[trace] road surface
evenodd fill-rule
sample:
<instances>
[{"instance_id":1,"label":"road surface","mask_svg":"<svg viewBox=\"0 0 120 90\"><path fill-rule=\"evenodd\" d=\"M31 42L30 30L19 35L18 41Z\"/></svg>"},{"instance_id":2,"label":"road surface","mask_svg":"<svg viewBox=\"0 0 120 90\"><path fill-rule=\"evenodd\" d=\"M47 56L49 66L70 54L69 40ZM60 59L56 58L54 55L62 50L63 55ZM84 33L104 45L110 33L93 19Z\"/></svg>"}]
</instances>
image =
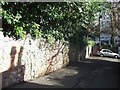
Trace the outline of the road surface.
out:
<instances>
[{"instance_id":1,"label":"road surface","mask_svg":"<svg viewBox=\"0 0 120 90\"><path fill-rule=\"evenodd\" d=\"M72 64L65 68L59 70L55 72L51 73L48 75L42 76L44 77L39 77L31 81L19 83L15 85L13 85L9 88L120 88L120 59L109 58L103 57L91 57L87 59L83 61L82 61Z\"/></svg>"}]
</instances>

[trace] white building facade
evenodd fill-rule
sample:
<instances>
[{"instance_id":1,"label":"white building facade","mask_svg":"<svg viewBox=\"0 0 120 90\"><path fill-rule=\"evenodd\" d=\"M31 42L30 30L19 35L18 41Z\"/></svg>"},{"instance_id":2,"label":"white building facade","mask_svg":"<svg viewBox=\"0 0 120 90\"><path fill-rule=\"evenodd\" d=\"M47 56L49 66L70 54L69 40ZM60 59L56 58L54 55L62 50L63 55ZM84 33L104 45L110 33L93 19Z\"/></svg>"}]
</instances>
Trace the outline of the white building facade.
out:
<instances>
[{"instance_id":1,"label":"white building facade","mask_svg":"<svg viewBox=\"0 0 120 90\"><path fill-rule=\"evenodd\" d=\"M101 33L100 36L100 41L107 44L110 44L111 38L111 34L107 33Z\"/></svg>"},{"instance_id":2,"label":"white building facade","mask_svg":"<svg viewBox=\"0 0 120 90\"><path fill-rule=\"evenodd\" d=\"M110 26L111 28L111 24L110 21L111 23L110 19L111 21L109 13L102 13L102 18L100 18L100 33L101 31L100 36L100 42L107 43L105 44L110 44L111 38L110 29L111 31Z\"/></svg>"}]
</instances>

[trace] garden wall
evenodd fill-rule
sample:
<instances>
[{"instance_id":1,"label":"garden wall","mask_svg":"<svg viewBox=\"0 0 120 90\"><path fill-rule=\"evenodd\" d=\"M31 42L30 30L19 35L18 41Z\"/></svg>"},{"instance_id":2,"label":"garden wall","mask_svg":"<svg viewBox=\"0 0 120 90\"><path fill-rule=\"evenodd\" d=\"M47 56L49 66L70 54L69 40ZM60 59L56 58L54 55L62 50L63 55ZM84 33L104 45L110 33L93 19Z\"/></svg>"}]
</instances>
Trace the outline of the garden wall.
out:
<instances>
[{"instance_id":1,"label":"garden wall","mask_svg":"<svg viewBox=\"0 0 120 90\"><path fill-rule=\"evenodd\" d=\"M46 42L46 40L41 38L39 39L32 39L28 34L27 38L24 39L26 40L18 40L16 41L11 38L6 37L2 36L0 38L0 73L2 73L2 87L6 87L24 80L25 81L26 81L30 80L39 76L43 76L44 75L62 68L69 64L68 52L69 52L68 46L66 44L62 43L59 41L54 42L52 45Z\"/></svg>"},{"instance_id":2,"label":"garden wall","mask_svg":"<svg viewBox=\"0 0 120 90\"><path fill-rule=\"evenodd\" d=\"M42 76L49 73L60 69L67 66L70 63L79 62L77 61L84 60L86 53L86 48L78 49L73 46L70 45L66 42L62 42L53 40L53 44L49 44L46 40L42 38L36 39L32 39L30 35L27 35L25 39L23 40L13 40L12 38L4 37L1 32L0 35L0 73L2 73L2 87L6 87L11 85L22 81L26 81L31 80L37 77Z\"/></svg>"}]
</instances>

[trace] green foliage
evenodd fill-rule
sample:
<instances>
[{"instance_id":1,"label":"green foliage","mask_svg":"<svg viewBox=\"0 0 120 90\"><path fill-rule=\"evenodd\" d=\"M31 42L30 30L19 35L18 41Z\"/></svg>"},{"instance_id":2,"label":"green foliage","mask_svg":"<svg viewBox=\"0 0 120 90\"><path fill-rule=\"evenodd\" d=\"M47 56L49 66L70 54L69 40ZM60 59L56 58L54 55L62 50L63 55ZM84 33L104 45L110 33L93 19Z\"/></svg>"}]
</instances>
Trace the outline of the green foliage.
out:
<instances>
[{"instance_id":1,"label":"green foliage","mask_svg":"<svg viewBox=\"0 0 120 90\"><path fill-rule=\"evenodd\" d=\"M115 46L111 44L106 44L102 43L101 48L108 49L112 50L112 51L117 53L118 51L118 47Z\"/></svg>"},{"instance_id":2,"label":"green foliage","mask_svg":"<svg viewBox=\"0 0 120 90\"><path fill-rule=\"evenodd\" d=\"M95 45L95 42L91 40L89 40L88 43L88 45L92 46Z\"/></svg>"},{"instance_id":3,"label":"green foliage","mask_svg":"<svg viewBox=\"0 0 120 90\"><path fill-rule=\"evenodd\" d=\"M95 2L90 4L89 3L89 7L92 9L88 9L89 11L88 10L89 14L88 12L89 18L89 22L88 27L89 35L93 37L93 38L98 37L99 37L100 33L99 29L100 31L99 22L99 18L101 14L105 12L109 12L110 10L111 4L108 2ZM94 23L91 23L94 21L98 21L98 24Z\"/></svg>"},{"instance_id":4,"label":"green foliage","mask_svg":"<svg viewBox=\"0 0 120 90\"><path fill-rule=\"evenodd\" d=\"M109 49L111 48L110 45L103 45L102 48Z\"/></svg>"},{"instance_id":5,"label":"green foliage","mask_svg":"<svg viewBox=\"0 0 120 90\"><path fill-rule=\"evenodd\" d=\"M3 29L4 35L12 36L13 37L17 39L20 38L25 38L23 37L27 34L31 34L34 38L42 37L46 38L51 43L53 38L61 40L66 40L71 42L77 45L83 45L83 46L87 44L87 42L86 38L88 33L87 29L88 23L94 20L94 17L97 12L97 10L101 8L101 4L96 2L53 2L55 3L40 2L34 3L36 2L11 2L5 3L2 2L3 25Z\"/></svg>"}]
</instances>

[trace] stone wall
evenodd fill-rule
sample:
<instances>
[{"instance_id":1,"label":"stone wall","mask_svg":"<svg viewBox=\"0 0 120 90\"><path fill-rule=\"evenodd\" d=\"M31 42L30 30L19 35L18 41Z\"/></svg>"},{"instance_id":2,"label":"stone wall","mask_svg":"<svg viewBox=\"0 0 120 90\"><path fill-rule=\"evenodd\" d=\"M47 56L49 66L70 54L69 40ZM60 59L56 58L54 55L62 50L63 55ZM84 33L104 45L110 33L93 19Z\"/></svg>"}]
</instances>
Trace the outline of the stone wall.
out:
<instances>
[{"instance_id":1,"label":"stone wall","mask_svg":"<svg viewBox=\"0 0 120 90\"><path fill-rule=\"evenodd\" d=\"M80 47L79 49L74 46L71 45L67 42L55 41L54 39L52 44L49 44L46 40L42 38L36 39L32 39L30 35L27 35L25 39L23 40L13 40L13 38L4 37L2 33L0 31L0 73L2 73L2 87L6 87L11 85L22 81L26 81L31 80L39 76L42 76L51 72L53 72L67 66L69 64L80 61L85 59L86 52L86 48Z\"/></svg>"},{"instance_id":2,"label":"stone wall","mask_svg":"<svg viewBox=\"0 0 120 90\"><path fill-rule=\"evenodd\" d=\"M30 80L39 76L43 76L44 75L62 68L69 64L69 60L68 55L69 49L67 44L59 41L53 41L53 43L52 45L48 43L47 42L46 40L41 38L39 39L32 39L29 35L23 40L18 40L16 41L11 38L6 37L2 36L0 38L0 73L2 73L2 87L6 87L24 80L25 81L26 81Z\"/></svg>"},{"instance_id":3,"label":"stone wall","mask_svg":"<svg viewBox=\"0 0 120 90\"><path fill-rule=\"evenodd\" d=\"M86 58L89 58L92 54L92 52L93 46L90 46L90 45L86 47Z\"/></svg>"}]
</instances>

